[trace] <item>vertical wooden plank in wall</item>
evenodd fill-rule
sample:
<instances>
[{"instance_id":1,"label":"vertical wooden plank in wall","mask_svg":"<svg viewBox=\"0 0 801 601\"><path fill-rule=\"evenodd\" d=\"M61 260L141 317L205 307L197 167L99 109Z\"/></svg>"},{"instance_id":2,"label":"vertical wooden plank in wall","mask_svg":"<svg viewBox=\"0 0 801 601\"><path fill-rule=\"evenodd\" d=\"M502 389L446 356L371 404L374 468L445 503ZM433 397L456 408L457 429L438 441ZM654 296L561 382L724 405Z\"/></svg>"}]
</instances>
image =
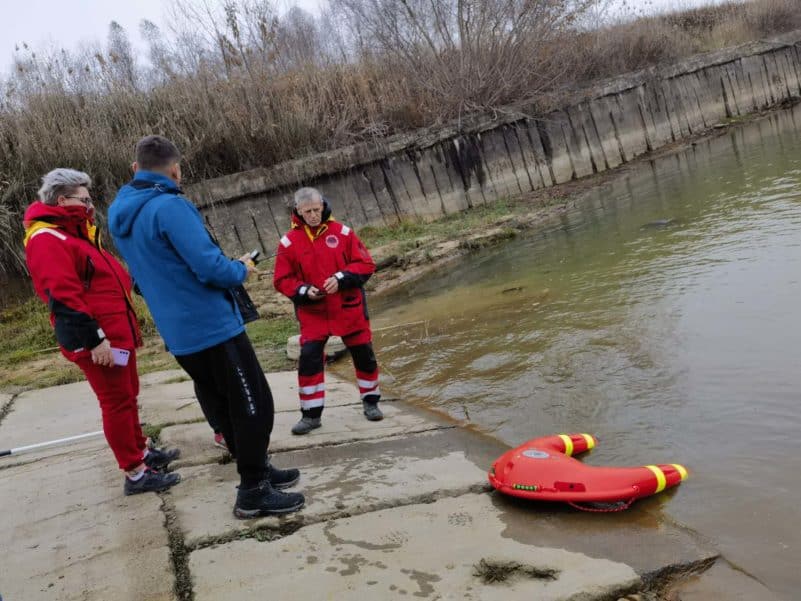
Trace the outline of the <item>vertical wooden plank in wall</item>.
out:
<instances>
[{"instance_id":1,"label":"vertical wooden plank in wall","mask_svg":"<svg viewBox=\"0 0 801 601\"><path fill-rule=\"evenodd\" d=\"M240 256L245 252L239 239L235 225L235 215L232 213L230 205L225 202L221 201L212 204L204 211L207 217L207 221L213 234L226 254L233 256Z\"/></svg>"},{"instance_id":2,"label":"vertical wooden plank in wall","mask_svg":"<svg viewBox=\"0 0 801 601\"><path fill-rule=\"evenodd\" d=\"M589 100L584 106L589 119L589 124L585 118L585 127L592 146L597 143L602 150L605 169L615 168L625 161L618 128L613 116L613 111L616 107L615 102L617 94L615 94Z\"/></svg>"},{"instance_id":3,"label":"vertical wooden plank in wall","mask_svg":"<svg viewBox=\"0 0 801 601\"><path fill-rule=\"evenodd\" d=\"M435 147L440 158L446 179L446 184L451 186L451 192L447 193L442 188L442 195L449 213L452 206L464 206L465 202L468 209L486 203L484 190L488 183L488 179L477 143L474 137L470 135L460 135L451 140L438 143ZM455 197L449 201L445 200L448 196L455 195L457 187L461 181L464 198Z\"/></svg>"},{"instance_id":4,"label":"vertical wooden plank in wall","mask_svg":"<svg viewBox=\"0 0 801 601\"><path fill-rule=\"evenodd\" d=\"M530 173L529 160L525 157L526 152L520 141L518 133L518 122L513 122L503 127L504 142L515 171L515 175L518 187L521 192L527 192L541 187L541 183L535 167L533 167L534 171ZM528 158L533 159L533 155Z\"/></svg>"},{"instance_id":5,"label":"vertical wooden plank in wall","mask_svg":"<svg viewBox=\"0 0 801 601\"><path fill-rule=\"evenodd\" d=\"M731 67L731 63L727 63L719 67L720 84L722 92L724 96L724 101L727 117L732 117L740 114L738 98L738 92L733 83L730 71Z\"/></svg>"},{"instance_id":6,"label":"vertical wooden plank in wall","mask_svg":"<svg viewBox=\"0 0 801 601\"><path fill-rule=\"evenodd\" d=\"M277 247L278 241L291 227L291 213L294 201L294 189L277 189L270 192L267 199L267 203L274 225L274 231L275 241L272 245L271 253L275 252Z\"/></svg>"},{"instance_id":7,"label":"vertical wooden plank in wall","mask_svg":"<svg viewBox=\"0 0 801 601\"><path fill-rule=\"evenodd\" d=\"M373 195L372 203L366 198L362 199L362 204L370 225L386 225L396 222L399 217L399 211L394 196L394 191L389 188L381 165L379 161L358 167L356 171L361 171L363 178L369 182Z\"/></svg>"},{"instance_id":8,"label":"vertical wooden plank in wall","mask_svg":"<svg viewBox=\"0 0 801 601\"><path fill-rule=\"evenodd\" d=\"M542 153L540 144L540 155L538 156L530 136L528 123L529 119L513 122L510 132L516 139L519 149L520 157L523 162L527 172L531 186L531 189L535 190L546 186L544 175L541 171L543 168L547 174L548 169L544 162L544 156ZM539 136L535 128L534 132L539 143ZM548 174L548 181L550 181L550 175Z\"/></svg>"},{"instance_id":9,"label":"vertical wooden plank in wall","mask_svg":"<svg viewBox=\"0 0 801 601\"><path fill-rule=\"evenodd\" d=\"M694 72L677 76L674 80L684 108L687 125L690 135L698 133L704 130L706 126L700 107L700 102L696 92L697 79Z\"/></svg>"},{"instance_id":10,"label":"vertical wooden plank in wall","mask_svg":"<svg viewBox=\"0 0 801 601\"><path fill-rule=\"evenodd\" d=\"M415 196L415 211L418 216L427 220L433 220L445 214L445 210L443 206L440 191L433 171L429 168L426 156L432 153L431 148L408 150L406 154L410 167L421 191L422 196Z\"/></svg>"},{"instance_id":11,"label":"vertical wooden plank in wall","mask_svg":"<svg viewBox=\"0 0 801 601\"><path fill-rule=\"evenodd\" d=\"M751 55L740 58L745 78L751 87L755 99L754 110L760 110L766 108L772 104L772 99L769 91L768 86L764 63L760 55Z\"/></svg>"},{"instance_id":12,"label":"vertical wooden plank in wall","mask_svg":"<svg viewBox=\"0 0 801 601\"><path fill-rule=\"evenodd\" d=\"M729 80L736 95L738 114L742 116L746 115L755 110L758 104L753 92L750 82L746 76L742 60L738 59L726 64L726 70L729 76Z\"/></svg>"},{"instance_id":13,"label":"vertical wooden plank in wall","mask_svg":"<svg viewBox=\"0 0 801 601\"><path fill-rule=\"evenodd\" d=\"M549 113L535 122L546 154L555 183L562 183L573 179L577 177L570 153L565 138L565 126L569 127L566 113L557 110Z\"/></svg>"},{"instance_id":14,"label":"vertical wooden plank in wall","mask_svg":"<svg viewBox=\"0 0 801 601\"><path fill-rule=\"evenodd\" d=\"M267 249L264 245L259 227L259 223L263 221L265 216L264 213L265 208L263 195L252 195L239 200L235 206L236 211L237 227L239 238L246 252L253 250L259 250L264 253Z\"/></svg>"},{"instance_id":15,"label":"vertical wooden plank in wall","mask_svg":"<svg viewBox=\"0 0 801 601\"><path fill-rule=\"evenodd\" d=\"M710 127L725 120L727 116L726 98L723 88L720 83L721 79L722 69L716 65L711 65L696 72L696 77L698 85L697 93L701 106L701 111L706 127Z\"/></svg>"},{"instance_id":16,"label":"vertical wooden plank in wall","mask_svg":"<svg viewBox=\"0 0 801 601\"><path fill-rule=\"evenodd\" d=\"M672 98L675 109L676 120L679 128L679 138L684 138L692 135L693 131L690 115L690 109L687 105L687 101L681 79L681 75L669 79L669 84Z\"/></svg>"},{"instance_id":17,"label":"vertical wooden plank in wall","mask_svg":"<svg viewBox=\"0 0 801 601\"><path fill-rule=\"evenodd\" d=\"M673 135L665 99L658 81L650 79L637 88L636 92L639 108L641 126L645 133L647 146L651 150L659 148L673 140Z\"/></svg>"},{"instance_id":18,"label":"vertical wooden plank in wall","mask_svg":"<svg viewBox=\"0 0 801 601\"><path fill-rule=\"evenodd\" d=\"M801 95L801 83L798 72L794 67L792 60L795 56L793 48L789 47L776 52L776 57L777 63L782 73L787 89L787 98L791 97Z\"/></svg>"},{"instance_id":19,"label":"vertical wooden plank in wall","mask_svg":"<svg viewBox=\"0 0 801 601\"><path fill-rule=\"evenodd\" d=\"M314 181L314 187L318 188L331 205L332 212L335 218L346 223L352 227L356 228L368 225L369 221L360 201L355 194L349 178L353 176L352 169L342 172L324 176Z\"/></svg>"},{"instance_id":20,"label":"vertical wooden plank in wall","mask_svg":"<svg viewBox=\"0 0 801 601\"><path fill-rule=\"evenodd\" d=\"M646 137L646 129L640 114L639 93L639 87L625 90L610 98L608 103L611 117L616 131L622 160L628 161L647 152L649 143Z\"/></svg>"},{"instance_id":21,"label":"vertical wooden plank in wall","mask_svg":"<svg viewBox=\"0 0 801 601\"><path fill-rule=\"evenodd\" d=\"M775 52L764 52L762 56L771 97L771 106L775 106L788 96L786 84L782 73L776 61Z\"/></svg>"},{"instance_id":22,"label":"vertical wooden plank in wall","mask_svg":"<svg viewBox=\"0 0 801 601\"><path fill-rule=\"evenodd\" d=\"M475 143L468 139L465 146L465 136L461 136L452 140L444 140L431 147L436 164L436 170L432 164L432 170L436 174L439 185L443 203L448 212L467 209L476 203L481 204L484 200L483 181L486 181L486 174L481 158L481 153ZM465 187L464 171L465 167L463 161L468 160L473 161L471 168L475 170L476 177L472 178L473 184L469 189Z\"/></svg>"},{"instance_id":23,"label":"vertical wooden plank in wall","mask_svg":"<svg viewBox=\"0 0 801 601\"><path fill-rule=\"evenodd\" d=\"M595 159L595 155L590 149L584 125L584 113L575 105L567 108L565 112L566 119L562 122L563 134L573 167L575 177L584 177L597 171L604 170L603 154L600 148L596 148L596 154L600 155L601 164L599 168Z\"/></svg>"},{"instance_id":24,"label":"vertical wooden plank in wall","mask_svg":"<svg viewBox=\"0 0 801 601\"><path fill-rule=\"evenodd\" d=\"M493 178L488 168L486 157L487 151L484 147L483 139L484 133L473 133L463 135L462 138L464 144L463 149L467 150L469 154L463 153L458 154L459 161L463 168L468 163L472 172L477 175L476 179L480 185L481 194L471 196L471 203L475 206L492 202L501 196L502 192L497 189ZM470 162L466 163L465 158L470 155ZM495 146L491 141L490 146Z\"/></svg>"},{"instance_id":25,"label":"vertical wooden plank in wall","mask_svg":"<svg viewBox=\"0 0 801 601\"><path fill-rule=\"evenodd\" d=\"M679 140L689 134L683 110L683 106L678 96L673 82L673 78L668 78L658 82L661 94L665 101L665 105L671 128L671 135L674 140Z\"/></svg>"},{"instance_id":26,"label":"vertical wooden plank in wall","mask_svg":"<svg viewBox=\"0 0 801 601\"><path fill-rule=\"evenodd\" d=\"M496 192L495 200L519 195L524 189L519 183L515 164L510 153L506 136L506 131L509 126L505 124L491 130L483 132L481 136L482 155L484 159L485 166L495 186Z\"/></svg>"},{"instance_id":27,"label":"vertical wooden plank in wall","mask_svg":"<svg viewBox=\"0 0 801 601\"><path fill-rule=\"evenodd\" d=\"M423 194L416 176L410 164L410 160L406 152L398 152L391 155L381 162L381 167L384 172L384 176L391 187L401 218L418 218L417 205L420 200L419 197Z\"/></svg>"}]
</instances>

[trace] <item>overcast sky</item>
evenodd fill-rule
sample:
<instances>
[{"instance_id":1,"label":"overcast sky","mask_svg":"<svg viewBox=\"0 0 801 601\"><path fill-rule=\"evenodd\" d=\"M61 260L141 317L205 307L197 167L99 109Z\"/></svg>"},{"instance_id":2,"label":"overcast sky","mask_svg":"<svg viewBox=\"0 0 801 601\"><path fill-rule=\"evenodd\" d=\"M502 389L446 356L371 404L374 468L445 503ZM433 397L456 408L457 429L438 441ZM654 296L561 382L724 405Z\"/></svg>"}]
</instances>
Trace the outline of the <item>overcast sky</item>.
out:
<instances>
[{"instance_id":1,"label":"overcast sky","mask_svg":"<svg viewBox=\"0 0 801 601\"><path fill-rule=\"evenodd\" d=\"M34 49L50 47L76 49L82 42L105 41L110 21L115 20L126 29L135 48L144 46L139 35L139 23L145 18L163 27L167 24L169 0L1 0L3 34L0 38L0 73L6 72L11 64L15 46L25 42ZM655 11L678 6L693 6L714 3L720 0L629 0L628 5ZM316 13L324 0L280 0L273 3L280 7L294 4ZM191 0L198 3L220 4L223 0Z\"/></svg>"}]
</instances>

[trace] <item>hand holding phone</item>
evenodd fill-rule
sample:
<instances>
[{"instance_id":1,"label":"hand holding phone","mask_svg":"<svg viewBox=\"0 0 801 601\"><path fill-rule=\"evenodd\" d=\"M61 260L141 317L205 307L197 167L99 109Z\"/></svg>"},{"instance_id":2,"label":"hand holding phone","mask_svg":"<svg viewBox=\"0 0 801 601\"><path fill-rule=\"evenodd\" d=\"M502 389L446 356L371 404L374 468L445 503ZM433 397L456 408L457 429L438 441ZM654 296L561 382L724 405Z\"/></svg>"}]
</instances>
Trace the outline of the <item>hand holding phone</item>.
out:
<instances>
[{"instance_id":1,"label":"hand holding phone","mask_svg":"<svg viewBox=\"0 0 801 601\"><path fill-rule=\"evenodd\" d=\"M119 366L127 366L129 359L130 351L113 347L111 347L111 351L113 356L114 361L114 365Z\"/></svg>"}]
</instances>

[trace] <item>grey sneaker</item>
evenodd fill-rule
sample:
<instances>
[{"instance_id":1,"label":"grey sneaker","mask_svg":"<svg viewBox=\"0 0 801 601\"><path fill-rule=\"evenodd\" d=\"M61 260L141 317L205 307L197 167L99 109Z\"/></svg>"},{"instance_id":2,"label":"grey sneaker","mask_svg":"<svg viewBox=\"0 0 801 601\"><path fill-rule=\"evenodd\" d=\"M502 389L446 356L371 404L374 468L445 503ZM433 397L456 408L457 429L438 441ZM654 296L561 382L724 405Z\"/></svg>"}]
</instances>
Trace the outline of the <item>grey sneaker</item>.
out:
<instances>
[{"instance_id":1,"label":"grey sneaker","mask_svg":"<svg viewBox=\"0 0 801 601\"><path fill-rule=\"evenodd\" d=\"M363 406L364 414L369 421L380 421L383 419L383 415L382 411L378 407L377 402L373 402L363 401Z\"/></svg>"},{"instance_id":2,"label":"grey sneaker","mask_svg":"<svg viewBox=\"0 0 801 601\"><path fill-rule=\"evenodd\" d=\"M145 474L138 481L132 481L129 477L125 477L124 492L126 496L148 492L160 492L168 489L181 481L181 475L175 472L169 473L163 473L146 467Z\"/></svg>"},{"instance_id":3,"label":"grey sneaker","mask_svg":"<svg viewBox=\"0 0 801 601\"><path fill-rule=\"evenodd\" d=\"M292 427L291 432L296 435L304 435L315 429L321 427L321 418L313 418L304 416Z\"/></svg>"}]
</instances>

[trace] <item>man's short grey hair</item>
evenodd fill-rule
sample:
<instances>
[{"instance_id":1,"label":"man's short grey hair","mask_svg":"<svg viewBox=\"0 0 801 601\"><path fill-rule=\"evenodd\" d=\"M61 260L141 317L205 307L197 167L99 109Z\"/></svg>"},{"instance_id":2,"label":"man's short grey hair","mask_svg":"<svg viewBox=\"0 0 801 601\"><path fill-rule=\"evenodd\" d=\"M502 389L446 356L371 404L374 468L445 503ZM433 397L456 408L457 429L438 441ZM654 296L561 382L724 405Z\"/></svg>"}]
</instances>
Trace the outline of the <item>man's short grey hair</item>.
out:
<instances>
[{"instance_id":1,"label":"man's short grey hair","mask_svg":"<svg viewBox=\"0 0 801 601\"><path fill-rule=\"evenodd\" d=\"M58 197L74 194L79 187L91 188L91 178L87 173L67 168L58 168L51 171L42 177L42 185L38 192L38 196L40 201L47 205L56 205Z\"/></svg>"},{"instance_id":2,"label":"man's short grey hair","mask_svg":"<svg viewBox=\"0 0 801 601\"><path fill-rule=\"evenodd\" d=\"M301 205L314 202L318 202L322 203L322 195L316 188L310 187L303 187L296 191L294 195L294 208L298 209Z\"/></svg>"}]
</instances>

